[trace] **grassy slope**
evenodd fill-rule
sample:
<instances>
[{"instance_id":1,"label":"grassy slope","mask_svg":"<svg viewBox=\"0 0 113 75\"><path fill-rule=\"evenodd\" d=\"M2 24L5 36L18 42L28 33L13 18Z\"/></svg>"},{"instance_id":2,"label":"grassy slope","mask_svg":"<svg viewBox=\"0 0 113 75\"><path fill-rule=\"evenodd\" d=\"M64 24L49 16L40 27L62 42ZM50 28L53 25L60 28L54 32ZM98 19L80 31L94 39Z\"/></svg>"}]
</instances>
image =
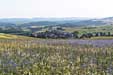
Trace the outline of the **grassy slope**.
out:
<instances>
[{"instance_id":1,"label":"grassy slope","mask_svg":"<svg viewBox=\"0 0 113 75\"><path fill-rule=\"evenodd\" d=\"M9 34L0 33L0 39L33 39L31 37L21 36Z\"/></svg>"}]
</instances>

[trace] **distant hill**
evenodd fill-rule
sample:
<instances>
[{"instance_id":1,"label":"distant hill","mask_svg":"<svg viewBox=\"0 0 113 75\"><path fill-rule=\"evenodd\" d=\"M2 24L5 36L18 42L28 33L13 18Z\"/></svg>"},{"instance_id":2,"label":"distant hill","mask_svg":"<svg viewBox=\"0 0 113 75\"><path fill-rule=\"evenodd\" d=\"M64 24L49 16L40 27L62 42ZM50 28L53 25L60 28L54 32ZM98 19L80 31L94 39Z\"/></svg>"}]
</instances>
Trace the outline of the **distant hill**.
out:
<instances>
[{"instance_id":1,"label":"distant hill","mask_svg":"<svg viewBox=\"0 0 113 75\"><path fill-rule=\"evenodd\" d=\"M49 22L54 21L75 21L88 20L89 18L75 17L70 17L68 18L2 18L1 17L0 22L11 23L18 24L22 24L31 22L35 22L46 21L51 21Z\"/></svg>"},{"instance_id":2,"label":"distant hill","mask_svg":"<svg viewBox=\"0 0 113 75\"><path fill-rule=\"evenodd\" d=\"M108 24L113 24L113 17L109 17L100 19L99 20Z\"/></svg>"},{"instance_id":3,"label":"distant hill","mask_svg":"<svg viewBox=\"0 0 113 75\"><path fill-rule=\"evenodd\" d=\"M76 21L72 20L68 21L45 21L35 22L25 23L20 26L22 26L26 27L33 26L65 26L63 27L67 26L65 27L69 26L68 27L72 26L70 27L79 26L92 26L105 25L110 24L110 22L106 22L102 20L103 21L99 20L96 20L92 19L90 20Z\"/></svg>"},{"instance_id":4,"label":"distant hill","mask_svg":"<svg viewBox=\"0 0 113 75\"><path fill-rule=\"evenodd\" d=\"M46 21L41 21L37 22L33 22L21 24L22 27L26 27L33 26L43 26L54 25L58 25L60 23L56 22Z\"/></svg>"},{"instance_id":5,"label":"distant hill","mask_svg":"<svg viewBox=\"0 0 113 75\"><path fill-rule=\"evenodd\" d=\"M3 26L1 25L6 26L13 26L17 25L26 27L35 26L49 26L47 25L51 26L55 26L57 25L64 26L85 26L89 25L87 26L91 25L89 26L96 25L94 26L104 25L113 24L113 17L110 17L98 19L85 18L81 17L68 17L70 18L67 17L65 18L10 18L0 19L0 26Z\"/></svg>"},{"instance_id":6,"label":"distant hill","mask_svg":"<svg viewBox=\"0 0 113 75\"><path fill-rule=\"evenodd\" d=\"M75 22L67 23L58 25L61 26L62 26L66 27L64 26L69 27L73 27L78 26L76 27L85 26L94 26L105 25L107 24L101 21L88 20L85 21Z\"/></svg>"},{"instance_id":7,"label":"distant hill","mask_svg":"<svg viewBox=\"0 0 113 75\"><path fill-rule=\"evenodd\" d=\"M33 21L28 18L2 18L1 17L0 22L8 23L21 24L31 22Z\"/></svg>"},{"instance_id":8,"label":"distant hill","mask_svg":"<svg viewBox=\"0 0 113 75\"><path fill-rule=\"evenodd\" d=\"M16 24L5 22L0 22L0 26L16 26Z\"/></svg>"}]
</instances>

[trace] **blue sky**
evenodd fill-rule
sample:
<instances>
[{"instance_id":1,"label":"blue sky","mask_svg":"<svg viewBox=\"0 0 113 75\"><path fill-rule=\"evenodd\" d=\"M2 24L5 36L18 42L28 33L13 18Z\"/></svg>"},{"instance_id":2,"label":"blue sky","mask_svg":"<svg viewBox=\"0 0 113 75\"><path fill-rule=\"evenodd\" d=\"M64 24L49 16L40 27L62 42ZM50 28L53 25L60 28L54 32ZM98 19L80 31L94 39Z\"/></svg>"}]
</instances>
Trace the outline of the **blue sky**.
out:
<instances>
[{"instance_id":1,"label":"blue sky","mask_svg":"<svg viewBox=\"0 0 113 75\"><path fill-rule=\"evenodd\" d=\"M24 18L22 17L26 18L39 17L104 17L113 16L113 8L112 10L113 6L113 0L0 0L0 18Z\"/></svg>"}]
</instances>

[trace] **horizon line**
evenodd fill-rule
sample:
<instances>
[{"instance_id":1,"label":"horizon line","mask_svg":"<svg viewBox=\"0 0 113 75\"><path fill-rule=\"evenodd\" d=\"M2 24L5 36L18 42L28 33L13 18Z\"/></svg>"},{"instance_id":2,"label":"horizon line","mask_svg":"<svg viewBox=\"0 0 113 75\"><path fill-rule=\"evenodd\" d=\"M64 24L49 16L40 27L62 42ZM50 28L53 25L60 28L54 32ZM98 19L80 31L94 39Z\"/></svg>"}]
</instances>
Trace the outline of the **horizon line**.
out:
<instances>
[{"instance_id":1,"label":"horizon line","mask_svg":"<svg viewBox=\"0 0 113 75\"><path fill-rule=\"evenodd\" d=\"M107 18L105 17L80 17L82 16L78 17L0 17L0 19L14 19L12 18L16 19L20 19L23 18L27 19L28 18L28 19L39 18L90 18L88 19L92 18L90 19L101 18ZM109 17L113 17L113 16L107 16Z\"/></svg>"}]
</instances>

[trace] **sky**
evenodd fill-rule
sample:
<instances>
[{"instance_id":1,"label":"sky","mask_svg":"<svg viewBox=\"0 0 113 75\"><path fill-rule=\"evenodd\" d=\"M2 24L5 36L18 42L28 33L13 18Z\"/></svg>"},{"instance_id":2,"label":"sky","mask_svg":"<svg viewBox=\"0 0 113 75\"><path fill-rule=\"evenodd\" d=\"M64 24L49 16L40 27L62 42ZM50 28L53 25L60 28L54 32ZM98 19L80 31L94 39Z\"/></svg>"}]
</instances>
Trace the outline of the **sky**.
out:
<instances>
[{"instance_id":1,"label":"sky","mask_svg":"<svg viewBox=\"0 0 113 75\"><path fill-rule=\"evenodd\" d=\"M113 0L0 0L0 18L25 18L42 17L87 17L91 18L91 17L95 18L108 17L112 17L113 15Z\"/></svg>"}]
</instances>

